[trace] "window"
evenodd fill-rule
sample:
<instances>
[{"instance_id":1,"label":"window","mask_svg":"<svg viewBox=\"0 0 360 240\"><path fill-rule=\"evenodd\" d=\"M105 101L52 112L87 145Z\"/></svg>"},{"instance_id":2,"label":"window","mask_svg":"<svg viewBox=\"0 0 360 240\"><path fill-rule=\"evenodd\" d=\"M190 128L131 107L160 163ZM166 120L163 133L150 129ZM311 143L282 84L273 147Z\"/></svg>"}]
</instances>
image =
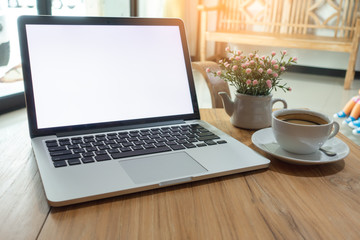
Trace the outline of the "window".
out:
<instances>
[{"instance_id":1,"label":"window","mask_svg":"<svg viewBox=\"0 0 360 240\"><path fill-rule=\"evenodd\" d=\"M24 95L24 89L22 75L21 62L18 39L17 24L17 17L21 15L34 15L38 14L47 15L70 16L101 16L124 17L137 15L137 0L109 0L105 1L99 0L0 0L0 114L6 112L25 106Z\"/></svg>"}]
</instances>

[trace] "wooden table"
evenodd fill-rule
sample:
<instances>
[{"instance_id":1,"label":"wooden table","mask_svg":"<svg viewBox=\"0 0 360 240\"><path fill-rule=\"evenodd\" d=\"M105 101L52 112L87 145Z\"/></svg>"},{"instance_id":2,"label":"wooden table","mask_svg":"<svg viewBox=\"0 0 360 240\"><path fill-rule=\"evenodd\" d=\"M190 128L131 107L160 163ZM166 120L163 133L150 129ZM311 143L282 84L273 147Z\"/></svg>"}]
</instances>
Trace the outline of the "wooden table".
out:
<instances>
[{"instance_id":1,"label":"wooden table","mask_svg":"<svg viewBox=\"0 0 360 240\"><path fill-rule=\"evenodd\" d=\"M360 148L341 134L337 136L349 145L351 152L346 159L330 164L315 166L298 166L282 162L266 155L272 161L269 169L245 173L123 196L60 208L50 208L45 198L35 160L31 148L28 134L25 109L0 116L0 239L150 239L360 239ZM202 109L201 114L202 118L264 155L250 141L253 132L233 127L223 109Z\"/></svg>"}]
</instances>

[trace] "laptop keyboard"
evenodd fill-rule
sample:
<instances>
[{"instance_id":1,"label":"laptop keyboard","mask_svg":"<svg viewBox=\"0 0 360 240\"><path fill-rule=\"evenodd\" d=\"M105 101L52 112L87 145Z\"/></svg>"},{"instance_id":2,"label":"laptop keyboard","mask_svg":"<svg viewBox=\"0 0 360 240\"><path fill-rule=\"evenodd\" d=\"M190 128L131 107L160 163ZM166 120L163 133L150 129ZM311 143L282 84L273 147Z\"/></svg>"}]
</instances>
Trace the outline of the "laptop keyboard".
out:
<instances>
[{"instance_id":1,"label":"laptop keyboard","mask_svg":"<svg viewBox=\"0 0 360 240\"><path fill-rule=\"evenodd\" d=\"M198 124L184 125L127 131L111 132L112 133L88 135L79 137L60 138L55 140L50 140L44 141L47 147L55 168L61 167L105 161L143 155L180 150L190 148L204 147L214 145L228 143L224 140L221 140L220 137Z\"/></svg>"}]
</instances>

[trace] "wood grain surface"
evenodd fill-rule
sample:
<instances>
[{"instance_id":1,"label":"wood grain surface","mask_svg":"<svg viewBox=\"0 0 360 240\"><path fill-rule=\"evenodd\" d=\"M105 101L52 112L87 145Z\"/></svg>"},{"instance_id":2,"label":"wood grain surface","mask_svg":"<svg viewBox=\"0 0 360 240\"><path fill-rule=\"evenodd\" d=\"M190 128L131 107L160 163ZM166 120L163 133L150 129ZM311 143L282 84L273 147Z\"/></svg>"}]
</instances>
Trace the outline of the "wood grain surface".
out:
<instances>
[{"instance_id":1,"label":"wood grain surface","mask_svg":"<svg viewBox=\"0 0 360 240\"><path fill-rule=\"evenodd\" d=\"M26 122L25 112L21 110L9 115L0 117L0 239L218 239L360 239L360 148L341 134L336 136L347 143L351 151L346 159L333 163L315 166L300 166L282 162L257 149L251 142L251 136L253 132L236 128L229 123L229 118L223 109L203 109L200 114L202 118L270 159L271 163L269 169L255 171L138 193L80 204L59 208L51 208L47 205L34 157L31 149Z\"/></svg>"}]
</instances>

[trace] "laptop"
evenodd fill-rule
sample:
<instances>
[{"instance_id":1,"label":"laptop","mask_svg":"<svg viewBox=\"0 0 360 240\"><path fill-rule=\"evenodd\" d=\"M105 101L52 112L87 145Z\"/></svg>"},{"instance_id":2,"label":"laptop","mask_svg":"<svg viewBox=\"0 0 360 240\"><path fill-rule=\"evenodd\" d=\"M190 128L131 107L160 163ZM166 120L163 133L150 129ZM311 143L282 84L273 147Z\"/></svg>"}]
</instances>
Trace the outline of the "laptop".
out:
<instances>
[{"instance_id":1,"label":"laptop","mask_svg":"<svg viewBox=\"0 0 360 240\"><path fill-rule=\"evenodd\" d=\"M50 205L56 207L153 189L268 167L269 160L213 126L201 120L195 90L190 59L183 22L178 19L84 17L21 16L18 20L18 25L29 129L33 149L47 199Z\"/></svg>"}]
</instances>

